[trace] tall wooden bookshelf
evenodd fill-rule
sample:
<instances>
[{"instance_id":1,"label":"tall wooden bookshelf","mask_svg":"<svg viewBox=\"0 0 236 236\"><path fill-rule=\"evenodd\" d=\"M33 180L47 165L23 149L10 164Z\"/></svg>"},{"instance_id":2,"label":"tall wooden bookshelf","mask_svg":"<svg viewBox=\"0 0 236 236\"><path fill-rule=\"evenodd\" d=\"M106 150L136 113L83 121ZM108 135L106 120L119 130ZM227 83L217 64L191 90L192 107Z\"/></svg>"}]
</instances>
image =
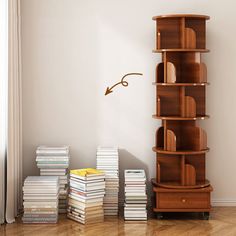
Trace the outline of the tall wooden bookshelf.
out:
<instances>
[{"instance_id":1,"label":"tall wooden bookshelf","mask_svg":"<svg viewBox=\"0 0 236 236\"><path fill-rule=\"evenodd\" d=\"M162 125L156 132L156 142L153 150L156 154L156 178L152 180L153 190L155 193L155 208L153 209L157 214L157 218L162 218L164 212L202 212L205 219L209 219L209 213L211 208L210 201L210 195L213 190L205 175L205 161L206 153L210 150L207 146L207 136L205 131L199 127L198 121L207 119L205 100L206 99L207 73L206 65L201 61L201 54L210 51L206 49L206 21L209 17L203 15L180 14L176 15L164 15L152 17L156 24L156 48L153 52L162 54L162 62L156 65L156 79L153 84L156 89L156 112L153 118L162 120Z\"/></svg>"}]
</instances>

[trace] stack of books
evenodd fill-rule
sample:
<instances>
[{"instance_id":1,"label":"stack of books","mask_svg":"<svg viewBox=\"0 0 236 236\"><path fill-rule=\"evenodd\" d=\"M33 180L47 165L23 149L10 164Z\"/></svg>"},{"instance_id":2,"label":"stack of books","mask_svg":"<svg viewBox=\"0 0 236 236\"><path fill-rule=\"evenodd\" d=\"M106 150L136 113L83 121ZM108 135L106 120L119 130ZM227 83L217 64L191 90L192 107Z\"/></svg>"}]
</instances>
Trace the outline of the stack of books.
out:
<instances>
[{"instance_id":1,"label":"stack of books","mask_svg":"<svg viewBox=\"0 0 236 236\"><path fill-rule=\"evenodd\" d=\"M59 213L66 213L67 206L68 186L68 178L69 156L69 147L65 146L59 147L53 147L41 146L37 148L36 153L36 160L38 168L40 168L40 175L43 176L58 176L59 178L59 182L60 188L59 193Z\"/></svg>"},{"instance_id":2,"label":"stack of books","mask_svg":"<svg viewBox=\"0 0 236 236\"><path fill-rule=\"evenodd\" d=\"M58 177L54 176L30 176L25 179L23 189L23 196L24 214L22 219L24 223L57 223L58 219L58 207L59 185L59 181Z\"/></svg>"},{"instance_id":3,"label":"stack of books","mask_svg":"<svg viewBox=\"0 0 236 236\"><path fill-rule=\"evenodd\" d=\"M119 163L118 148L116 147L98 147L97 150L97 169L102 170L105 174L105 185L104 210L104 215L118 215L118 204L119 182Z\"/></svg>"},{"instance_id":4,"label":"stack of books","mask_svg":"<svg viewBox=\"0 0 236 236\"><path fill-rule=\"evenodd\" d=\"M147 202L146 187L146 176L144 170L125 170L125 199L124 212L124 216L125 220L147 220L147 213L146 206Z\"/></svg>"},{"instance_id":5,"label":"stack of books","mask_svg":"<svg viewBox=\"0 0 236 236\"><path fill-rule=\"evenodd\" d=\"M69 191L68 210L67 217L81 223L84 224L103 222L104 220L103 200L105 192L105 176L103 172L92 168L83 169L73 170L70 171L70 186Z\"/></svg>"}]
</instances>

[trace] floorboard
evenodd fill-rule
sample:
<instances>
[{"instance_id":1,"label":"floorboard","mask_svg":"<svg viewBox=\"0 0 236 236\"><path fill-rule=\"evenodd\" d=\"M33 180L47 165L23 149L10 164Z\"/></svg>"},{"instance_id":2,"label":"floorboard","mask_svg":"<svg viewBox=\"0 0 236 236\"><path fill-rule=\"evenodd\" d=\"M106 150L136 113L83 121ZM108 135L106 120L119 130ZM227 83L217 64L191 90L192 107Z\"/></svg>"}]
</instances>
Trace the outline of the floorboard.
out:
<instances>
[{"instance_id":1,"label":"floorboard","mask_svg":"<svg viewBox=\"0 0 236 236\"><path fill-rule=\"evenodd\" d=\"M47 225L45 224L41 225L37 224L33 225L26 224L22 224L19 218L16 223L4 225L0 226L0 236L53 236L55 235L60 236L84 236L82 235L91 236L119 236L123 235L134 236L141 236L145 235L156 236L203 236L207 235L226 236L236 236L236 207L216 207L212 210L209 221L201 219L200 215L182 214L168 214L163 220L150 219L146 222L126 222L122 219L113 217L106 218L103 223L93 224L84 226L83 225L68 219L64 216L60 216L59 223L55 225Z\"/></svg>"}]
</instances>

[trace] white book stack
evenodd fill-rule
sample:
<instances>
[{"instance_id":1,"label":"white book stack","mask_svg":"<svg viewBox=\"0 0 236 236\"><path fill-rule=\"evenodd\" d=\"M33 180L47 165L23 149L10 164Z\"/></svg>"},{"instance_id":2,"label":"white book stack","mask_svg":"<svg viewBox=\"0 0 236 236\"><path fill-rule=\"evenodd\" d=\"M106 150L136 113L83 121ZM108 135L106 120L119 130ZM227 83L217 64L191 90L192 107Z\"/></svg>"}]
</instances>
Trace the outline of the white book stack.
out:
<instances>
[{"instance_id":1,"label":"white book stack","mask_svg":"<svg viewBox=\"0 0 236 236\"><path fill-rule=\"evenodd\" d=\"M146 184L146 177L145 172L146 171L138 169L136 170L132 169L128 169L130 170L125 170L125 197L124 212L124 216L125 220L147 220L147 212L146 207L147 203Z\"/></svg>"},{"instance_id":2,"label":"white book stack","mask_svg":"<svg viewBox=\"0 0 236 236\"><path fill-rule=\"evenodd\" d=\"M57 223L58 219L58 207L59 185L59 181L58 177L54 176L30 176L25 179L23 189L23 196L24 214L22 219L24 223Z\"/></svg>"},{"instance_id":3,"label":"white book stack","mask_svg":"<svg viewBox=\"0 0 236 236\"><path fill-rule=\"evenodd\" d=\"M98 147L97 150L97 168L98 170L102 170L105 174L105 182L106 188L105 187L104 207L104 215L118 215L118 204L119 182L119 163L118 148L116 147Z\"/></svg>"},{"instance_id":4,"label":"white book stack","mask_svg":"<svg viewBox=\"0 0 236 236\"><path fill-rule=\"evenodd\" d=\"M73 170L70 171L70 185L68 205L67 216L71 219L84 224L103 222L104 220L103 200L105 192L105 174L101 171L92 168L83 169Z\"/></svg>"},{"instance_id":5,"label":"white book stack","mask_svg":"<svg viewBox=\"0 0 236 236\"><path fill-rule=\"evenodd\" d=\"M36 160L38 168L40 168L40 175L43 176L58 176L59 178L59 183L60 187L59 192L59 213L66 213L67 206L68 186L68 179L69 155L69 146L53 147L43 146L39 146L36 151Z\"/></svg>"}]
</instances>

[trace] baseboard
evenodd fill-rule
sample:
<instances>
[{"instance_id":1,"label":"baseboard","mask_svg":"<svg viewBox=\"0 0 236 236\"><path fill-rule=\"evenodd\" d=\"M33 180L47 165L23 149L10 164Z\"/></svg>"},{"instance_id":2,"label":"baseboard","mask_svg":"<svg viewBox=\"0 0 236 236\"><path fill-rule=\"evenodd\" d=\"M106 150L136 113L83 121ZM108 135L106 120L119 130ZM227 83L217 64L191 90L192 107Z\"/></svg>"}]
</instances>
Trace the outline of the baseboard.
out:
<instances>
[{"instance_id":1,"label":"baseboard","mask_svg":"<svg viewBox=\"0 0 236 236\"><path fill-rule=\"evenodd\" d=\"M211 202L212 206L236 206L236 199L212 199Z\"/></svg>"}]
</instances>

